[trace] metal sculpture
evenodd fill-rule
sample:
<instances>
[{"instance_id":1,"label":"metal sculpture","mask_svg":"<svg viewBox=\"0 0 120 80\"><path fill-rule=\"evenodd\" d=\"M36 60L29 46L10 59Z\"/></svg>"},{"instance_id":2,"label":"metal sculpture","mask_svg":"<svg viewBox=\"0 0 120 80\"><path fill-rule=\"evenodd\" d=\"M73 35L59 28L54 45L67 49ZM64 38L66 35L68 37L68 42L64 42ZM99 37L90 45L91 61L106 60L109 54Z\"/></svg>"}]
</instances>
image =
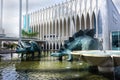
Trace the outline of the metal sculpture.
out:
<instances>
[{"instance_id":1,"label":"metal sculpture","mask_svg":"<svg viewBox=\"0 0 120 80\"><path fill-rule=\"evenodd\" d=\"M32 59L34 59L34 53L37 52L38 52L38 57L40 57L41 53L41 48L35 41L25 42L21 41L18 45L16 51L16 53L21 53L21 57L23 58L23 55L26 54L32 54Z\"/></svg>"},{"instance_id":2,"label":"metal sculpture","mask_svg":"<svg viewBox=\"0 0 120 80\"><path fill-rule=\"evenodd\" d=\"M68 61L71 61L72 59L72 57L71 52L77 50L98 50L99 48L99 43L98 39L94 38L94 33L95 35L94 30L95 29L88 30L88 29L83 31L81 30L77 32L71 37L70 37L68 41L67 39L64 43L64 46L57 52L56 53L52 53L51 56L58 57L59 57L59 60L62 60L62 56L68 55L69 59L68 57Z\"/></svg>"}]
</instances>

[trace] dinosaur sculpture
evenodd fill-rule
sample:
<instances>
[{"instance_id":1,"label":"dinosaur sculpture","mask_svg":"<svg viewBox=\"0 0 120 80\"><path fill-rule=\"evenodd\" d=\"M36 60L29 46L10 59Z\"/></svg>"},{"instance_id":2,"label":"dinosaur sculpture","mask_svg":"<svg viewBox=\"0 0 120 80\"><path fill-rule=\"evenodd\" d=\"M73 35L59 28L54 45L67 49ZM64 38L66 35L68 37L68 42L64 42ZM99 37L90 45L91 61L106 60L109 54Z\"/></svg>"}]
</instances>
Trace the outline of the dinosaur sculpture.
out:
<instances>
[{"instance_id":1,"label":"dinosaur sculpture","mask_svg":"<svg viewBox=\"0 0 120 80\"><path fill-rule=\"evenodd\" d=\"M88 29L83 31L81 30L77 32L71 37L69 37L69 40L64 41L64 46L62 47L61 48L58 52L54 53L51 53L51 56L55 57L59 57L59 60L62 60L62 56L68 55L68 61L71 61L72 59L72 57L71 52L75 50L95 50L99 49L99 41L98 40L94 38L94 33L95 35L94 30L95 29L88 30Z\"/></svg>"},{"instance_id":2,"label":"dinosaur sculpture","mask_svg":"<svg viewBox=\"0 0 120 80\"><path fill-rule=\"evenodd\" d=\"M16 53L22 53L21 57L23 57L24 54L30 54L28 53L32 54L32 59L34 59L34 53L37 52L38 52L38 57L40 57L41 53L41 47L39 46L38 45L35 41L25 42L21 41L18 45L16 51Z\"/></svg>"}]
</instances>

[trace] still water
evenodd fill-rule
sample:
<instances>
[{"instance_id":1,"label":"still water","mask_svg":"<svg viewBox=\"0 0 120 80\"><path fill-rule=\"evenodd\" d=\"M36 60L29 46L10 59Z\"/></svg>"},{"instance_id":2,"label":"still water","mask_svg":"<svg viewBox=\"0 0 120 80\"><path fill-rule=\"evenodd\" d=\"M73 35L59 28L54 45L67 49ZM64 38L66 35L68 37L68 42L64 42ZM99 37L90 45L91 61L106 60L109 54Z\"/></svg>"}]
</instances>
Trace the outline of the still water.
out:
<instances>
[{"instance_id":1,"label":"still water","mask_svg":"<svg viewBox=\"0 0 120 80\"><path fill-rule=\"evenodd\" d=\"M102 74L104 73L100 73L95 69L97 68L91 68L89 64L79 61L75 61L71 62L65 61L67 60L61 62L53 59L50 59L50 57L46 59L44 59L44 58L40 60L30 61L25 61L27 60L22 61L19 59L17 54L14 54L12 60L9 54L5 54L7 55L2 55L0 63L0 80L112 80L114 79L112 73L108 73Z\"/></svg>"}]
</instances>

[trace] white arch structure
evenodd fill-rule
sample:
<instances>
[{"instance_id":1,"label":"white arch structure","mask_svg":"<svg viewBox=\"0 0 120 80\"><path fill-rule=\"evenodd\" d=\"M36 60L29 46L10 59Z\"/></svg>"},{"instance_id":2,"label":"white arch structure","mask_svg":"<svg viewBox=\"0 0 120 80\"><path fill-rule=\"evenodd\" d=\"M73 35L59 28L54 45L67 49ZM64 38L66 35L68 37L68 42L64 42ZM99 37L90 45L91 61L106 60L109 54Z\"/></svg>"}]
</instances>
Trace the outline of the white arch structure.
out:
<instances>
[{"instance_id":1,"label":"white arch structure","mask_svg":"<svg viewBox=\"0 0 120 80\"><path fill-rule=\"evenodd\" d=\"M48 7L49 8L44 8L38 11L30 13L29 15L30 17L30 27L31 27L33 32L39 32L38 38L42 40L48 41L47 42L47 43L50 47L52 44L52 48L50 49L53 49L54 47L53 45L55 44L55 48L56 50L57 48L56 46L59 45L59 47L64 44L64 40L66 40L73 35L76 31L80 30L91 29L95 28L96 33L95 37L99 38L103 38L103 45L104 49L109 49L110 47L110 35L110 31L109 31L111 27L115 26L114 23L112 25L108 24L112 22L108 19L112 19L112 12L108 9L115 9L114 6L115 8L114 2L113 4L112 0L71 0L63 3ZM101 26L102 29L102 33L99 33L99 27L97 26ZM102 24L99 24L99 22L100 20ZM98 14L101 13L101 16ZM116 10L114 11L118 14L116 11ZM100 18L98 17L102 17L102 19ZM110 18L108 17L111 16ZM111 5L112 3L112 7Z\"/></svg>"}]
</instances>

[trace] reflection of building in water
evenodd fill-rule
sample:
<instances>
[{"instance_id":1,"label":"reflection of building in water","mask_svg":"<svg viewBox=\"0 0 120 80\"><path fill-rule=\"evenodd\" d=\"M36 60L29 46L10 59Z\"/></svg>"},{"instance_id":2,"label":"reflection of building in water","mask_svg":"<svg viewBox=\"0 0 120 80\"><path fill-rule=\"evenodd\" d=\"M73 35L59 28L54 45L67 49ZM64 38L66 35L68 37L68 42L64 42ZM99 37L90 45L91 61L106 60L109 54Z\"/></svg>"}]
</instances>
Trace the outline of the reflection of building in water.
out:
<instances>
[{"instance_id":1,"label":"reflection of building in water","mask_svg":"<svg viewBox=\"0 0 120 80\"><path fill-rule=\"evenodd\" d=\"M94 27L96 34L95 32L95 37L104 39L103 40L103 48L106 49L110 49L112 45L111 42L112 39L111 39L110 35L112 31L116 31L119 29L120 31L120 26L119 28L120 22L120 15L118 11L118 8L114 1L115 0L71 0L63 3L44 8L35 12L30 13L29 16L29 25L33 32L37 32L40 34L37 36L40 40L44 40L47 42L46 46L51 46L53 50L53 46L59 46L63 45L64 41L65 40L72 36L75 32L80 31L78 30L93 29Z\"/></svg>"}]
</instances>

